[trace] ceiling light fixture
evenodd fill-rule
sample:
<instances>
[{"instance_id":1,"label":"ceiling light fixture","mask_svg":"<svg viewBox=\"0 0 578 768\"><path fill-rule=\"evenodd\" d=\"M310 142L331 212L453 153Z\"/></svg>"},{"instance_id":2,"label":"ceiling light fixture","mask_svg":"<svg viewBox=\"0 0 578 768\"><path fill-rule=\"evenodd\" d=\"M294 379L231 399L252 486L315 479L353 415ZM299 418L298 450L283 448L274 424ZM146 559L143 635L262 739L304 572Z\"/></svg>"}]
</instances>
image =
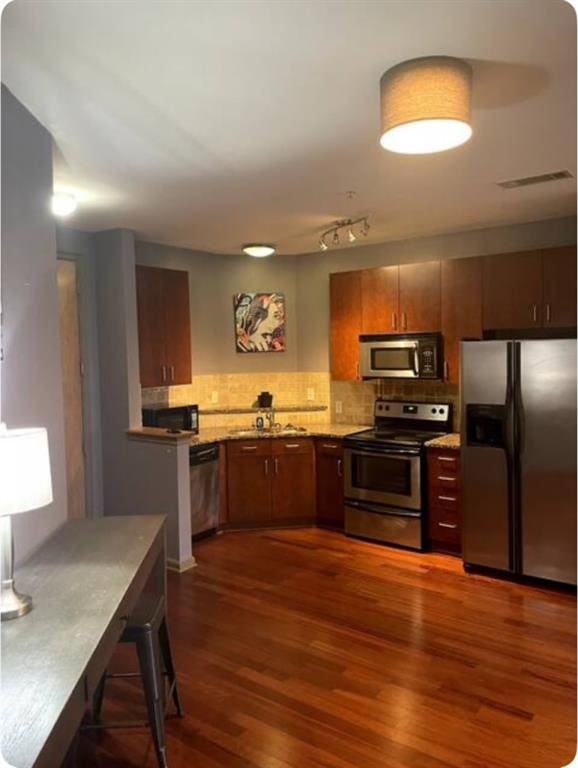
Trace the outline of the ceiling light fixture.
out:
<instances>
[{"instance_id":1,"label":"ceiling light fixture","mask_svg":"<svg viewBox=\"0 0 578 768\"><path fill-rule=\"evenodd\" d=\"M265 258L270 256L275 253L275 249L272 245L258 244L250 244L243 246L242 251L243 249L244 253L255 258Z\"/></svg>"},{"instance_id":2,"label":"ceiling light fixture","mask_svg":"<svg viewBox=\"0 0 578 768\"><path fill-rule=\"evenodd\" d=\"M370 228L367 217L362 217L354 220L350 219L339 220L334 223L334 225L321 234L319 241L319 246L320 250L325 251L330 247L326 239L331 238L331 245L335 246L339 245L341 241L340 237L340 233L343 229L349 243L354 243L358 238L354 231L354 227L361 225L359 229L360 233L365 237L368 233Z\"/></svg>"},{"instance_id":3,"label":"ceiling light fixture","mask_svg":"<svg viewBox=\"0 0 578 768\"><path fill-rule=\"evenodd\" d=\"M67 216L71 214L76 210L78 205L77 200L74 195L67 193L54 193L51 202L51 207L52 213L56 216Z\"/></svg>"},{"instance_id":4,"label":"ceiling light fixture","mask_svg":"<svg viewBox=\"0 0 578 768\"><path fill-rule=\"evenodd\" d=\"M380 81L381 109L381 133L380 144L384 149L403 154L426 154L444 151L458 146L468 141L472 134L470 122L472 75L472 70L469 64L457 58L445 56L431 56L413 59L399 64L385 72Z\"/></svg>"}]
</instances>

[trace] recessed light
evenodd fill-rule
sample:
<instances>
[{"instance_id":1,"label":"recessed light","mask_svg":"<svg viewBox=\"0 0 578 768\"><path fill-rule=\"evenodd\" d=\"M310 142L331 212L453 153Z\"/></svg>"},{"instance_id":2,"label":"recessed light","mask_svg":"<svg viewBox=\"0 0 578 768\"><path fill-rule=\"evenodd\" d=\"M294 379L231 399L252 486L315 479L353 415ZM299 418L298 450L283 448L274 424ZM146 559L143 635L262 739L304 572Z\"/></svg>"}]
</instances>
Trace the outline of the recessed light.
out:
<instances>
[{"instance_id":1,"label":"recessed light","mask_svg":"<svg viewBox=\"0 0 578 768\"><path fill-rule=\"evenodd\" d=\"M78 203L74 195L67 193L56 193L52 195L51 206L52 213L56 216L67 216L73 213L77 208Z\"/></svg>"},{"instance_id":2,"label":"recessed light","mask_svg":"<svg viewBox=\"0 0 578 768\"><path fill-rule=\"evenodd\" d=\"M242 250L248 255L257 258L263 258L271 256L275 253L275 249L272 245L256 244L249 244L244 246L243 246Z\"/></svg>"}]
</instances>

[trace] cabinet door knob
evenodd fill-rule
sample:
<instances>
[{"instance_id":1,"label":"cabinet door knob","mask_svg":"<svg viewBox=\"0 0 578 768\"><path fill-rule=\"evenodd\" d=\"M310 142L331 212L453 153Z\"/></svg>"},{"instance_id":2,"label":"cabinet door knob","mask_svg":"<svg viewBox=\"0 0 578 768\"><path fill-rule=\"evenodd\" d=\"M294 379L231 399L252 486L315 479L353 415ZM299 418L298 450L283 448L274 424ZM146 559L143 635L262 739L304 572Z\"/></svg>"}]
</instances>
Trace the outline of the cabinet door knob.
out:
<instances>
[{"instance_id":1,"label":"cabinet door knob","mask_svg":"<svg viewBox=\"0 0 578 768\"><path fill-rule=\"evenodd\" d=\"M343 464L342 459L338 459L337 466L337 475L339 478L343 477Z\"/></svg>"},{"instance_id":2,"label":"cabinet door knob","mask_svg":"<svg viewBox=\"0 0 578 768\"><path fill-rule=\"evenodd\" d=\"M406 312L402 312L402 330L407 330L407 316Z\"/></svg>"},{"instance_id":3,"label":"cabinet door knob","mask_svg":"<svg viewBox=\"0 0 578 768\"><path fill-rule=\"evenodd\" d=\"M269 460L266 458L264 461L264 474L267 476L269 473Z\"/></svg>"},{"instance_id":4,"label":"cabinet door knob","mask_svg":"<svg viewBox=\"0 0 578 768\"><path fill-rule=\"evenodd\" d=\"M448 380L449 378L449 365L447 361L448 360L444 360L444 380Z\"/></svg>"},{"instance_id":5,"label":"cabinet door knob","mask_svg":"<svg viewBox=\"0 0 578 768\"><path fill-rule=\"evenodd\" d=\"M274 474L277 476L279 473L279 462L278 458L275 458L274 461Z\"/></svg>"},{"instance_id":6,"label":"cabinet door knob","mask_svg":"<svg viewBox=\"0 0 578 768\"><path fill-rule=\"evenodd\" d=\"M549 303L545 305L545 308L546 322L551 322L551 306Z\"/></svg>"},{"instance_id":7,"label":"cabinet door knob","mask_svg":"<svg viewBox=\"0 0 578 768\"><path fill-rule=\"evenodd\" d=\"M166 365L162 365L161 367L162 377L162 382L165 383L167 379L167 369Z\"/></svg>"},{"instance_id":8,"label":"cabinet door knob","mask_svg":"<svg viewBox=\"0 0 578 768\"><path fill-rule=\"evenodd\" d=\"M536 323L538 318L538 309L537 304L534 303L532 306L532 318L534 323Z\"/></svg>"},{"instance_id":9,"label":"cabinet door knob","mask_svg":"<svg viewBox=\"0 0 578 768\"><path fill-rule=\"evenodd\" d=\"M443 528L452 529L457 529L457 524L453 524L441 522L438 522L438 526Z\"/></svg>"},{"instance_id":10,"label":"cabinet door knob","mask_svg":"<svg viewBox=\"0 0 578 768\"><path fill-rule=\"evenodd\" d=\"M171 382L174 382L175 378L175 367L176 366L172 365L170 367L170 376Z\"/></svg>"},{"instance_id":11,"label":"cabinet door knob","mask_svg":"<svg viewBox=\"0 0 578 768\"><path fill-rule=\"evenodd\" d=\"M393 330L397 330L397 314L396 312L392 312L392 328Z\"/></svg>"}]
</instances>

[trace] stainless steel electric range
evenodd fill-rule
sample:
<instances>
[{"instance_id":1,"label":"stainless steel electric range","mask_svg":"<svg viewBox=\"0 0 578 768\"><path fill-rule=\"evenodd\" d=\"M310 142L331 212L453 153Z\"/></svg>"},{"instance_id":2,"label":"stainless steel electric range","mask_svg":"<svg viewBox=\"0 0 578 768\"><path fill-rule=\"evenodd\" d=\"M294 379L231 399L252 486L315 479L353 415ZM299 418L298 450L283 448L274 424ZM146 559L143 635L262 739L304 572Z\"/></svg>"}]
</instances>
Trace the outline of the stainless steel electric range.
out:
<instances>
[{"instance_id":1,"label":"stainless steel electric range","mask_svg":"<svg viewBox=\"0 0 578 768\"><path fill-rule=\"evenodd\" d=\"M419 550L424 549L426 496L425 479L425 442L451 431L452 405L417 402L403 402L378 399L375 404L374 428L350 435L344 439L345 495L345 530L346 534Z\"/></svg>"}]
</instances>

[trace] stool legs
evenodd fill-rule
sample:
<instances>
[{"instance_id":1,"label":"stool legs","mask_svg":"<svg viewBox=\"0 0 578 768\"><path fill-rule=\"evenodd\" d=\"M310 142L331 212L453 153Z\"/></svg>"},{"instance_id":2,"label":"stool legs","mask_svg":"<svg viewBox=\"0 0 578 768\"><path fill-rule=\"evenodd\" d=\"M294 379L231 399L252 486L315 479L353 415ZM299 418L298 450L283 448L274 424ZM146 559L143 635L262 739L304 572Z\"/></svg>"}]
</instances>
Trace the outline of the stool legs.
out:
<instances>
[{"instance_id":1,"label":"stool legs","mask_svg":"<svg viewBox=\"0 0 578 768\"><path fill-rule=\"evenodd\" d=\"M143 683L150 725L158 761L160 768L168 768L166 755L162 680L158 662L158 654L154 635L152 631L146 631L138 638L136 645L143 678Z\"/></svg>"},{"instance_id":2,"label":"stool legs","mask_svg":"<svg viewBox=\"0 0 578 768\"><path fill-rule=\"evenodd\" d=\"M166 619L163 619L159 628L159 643L165 669L168 675L169 681L171 688L173 701L179 717L183 717L183 712L180 701L178 691L175 668L173 663L168 630Z\"/></svg>"},{"instance_id":3,"label":"stool legs","mask_svg":"<svg viewBox=\"0 0 578 768\"><path fill-rule=\"evenodd\" d=\"M94 723L99 723L101 719L101 714L104 697L105 687L107 676L106 671L101 678L95 691L93 697L93 703L92 714Z\"/></svg>"}]
</instances>

